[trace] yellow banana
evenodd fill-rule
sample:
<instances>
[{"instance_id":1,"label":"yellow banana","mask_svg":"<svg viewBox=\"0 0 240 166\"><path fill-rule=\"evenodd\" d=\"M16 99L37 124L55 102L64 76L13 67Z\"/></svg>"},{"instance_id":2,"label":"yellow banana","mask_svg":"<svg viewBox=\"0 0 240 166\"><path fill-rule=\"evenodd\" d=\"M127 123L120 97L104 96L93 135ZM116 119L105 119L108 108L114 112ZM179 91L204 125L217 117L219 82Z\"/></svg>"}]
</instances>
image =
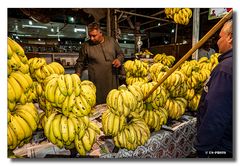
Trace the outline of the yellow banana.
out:
<instances>
[{"instance_id":1,"label":"yellow banana","mask_svg":"<svg viewBox=\"0 0 240 166\"><path fill-rule=\"evenodd\" d=\"M71 74L72 82L73 82L73 86L75 94L75 96L79 96L81 92L81 81L78 75L76 74Z\"/></svg>"},{"instance_id":2,"label":"yellow banana","mask_svg":"<svg viewBox=\"0 0 240 166\"><path fill-rule=\"evenodd\" d=\"M11 47L12 51L17 53L18 55L23 56L25 55L23 48L15 41L8 37L8 45Z\"/></svg>"},{"instance_id":3,"label":"yellow banana","mask_svg":"<svg viewBox=\"0 0 240 166\"><path fill-rule=\"evenodd\" d=\"M60 126L62 124L60 124L62 116L62 114L57 114L54 118L52 122L52 130L54 135L57 139L62 140L62 138Z\"/></svg>"},{"instance_id":4,"label":"yellow banana","mask_svg":"<svg viewBox=\"0 0 240 166\"><path fill-rule=\"evenodd\" d=\"M57 82L58 80L59 79L55 78L51 80L50 80L46 86L45 95L46 99L51 102L54 103L55 101L55 92L58 86Z\"/></svg>"},{"instance_id":5,"label":"yellow banana","mask_svg":"<svg viewBox=\"0 0 240 166\"><path fill-rule=\"evenodd\" d=\"M63 115L60 122L60 131L62 136L62 140L65 142L67 142L69 140L68 125L67 117Z\"/></svg>"},{"instance_id":6,"label":"yellow banana","mask_svg":"<svg viewBox=\"0 0 240 166\"><path fill-rule=\"evenodd\" d=\"M86 151L83 145L83 143L81 139L77 137L79 136L77 134L74 142L75 144L75 146L77 150L80 155L81 156L85 156L86 155Z\"/></svg>"},{"instance_id":7,"label":"yellow banana","mask_svg":"<svg viewBox=\"0 0 240 166\"><path fill-rule=\"evenodd\" d=\"M99 127L96 123L92 122L89 123L89 128L93 129L96 133L100 135L100 131L101 132Z\"/></svg>"},{"instance_id":8,"label":"yellow banana","mask_svg":"<svg viewBox=\"0 0 240 166\"><path fill-rule=\"evenodd\" d=\"M91 143L89 139L89 135L88 132L85 132L85 134L82 138L82 142L85 150L88 151L90 151L92 147Z\"/></svg>"},{"instance_id":9,"label":"yellow banana","mask_svg":"<svg viewBox=\"0 0 240 166\"><path fill-rule=\"evenodd\" d=\"M53 144L57 144L57 139L54 134L53 131L53 126L54 128L53 123L50 123L49 135L48 138Z\"/></svg>"},{"instance_id":10,"label":"yellow banana","mask_svg":"<svg viewBox=\"0 0 240 166\"><path fill-rule=\"evenodd\" d=\"M53 112L47 119L47 120L44 127L44 132L45 136L49 138L49 136L50 126L53 120L57 114L57 112Z\"/></svg>"},{"instance_id":11,"label":"yellow banana","mask_svg":"<svg viewBox=\"0 0 240 166\"><path fill-rule=\"evenodd\" d=\"M59 85L60 90L62 93L63 94L66 96L68 95L68 91L65 83L65 79L64 75L60 75L57 81L58 83L58 87Z\"/></svg>"},{"instance_id":12,"label":"yellow banana","mask_svg":"<svg viewBox=\"0 0 240 166\"><path fill-rule=\"evenodd\" d=\"M69 140L70 142L74 141L76 133L74 126L74 124L71 118L67 118L68 128Z\"/></svg>"},{"instance_id":13,"label":"yellow banana","mask_svg":"<svg viewBox=\"0 0 240 166\"><path fill-rule=\"evenodd\" d=\"M16 134L17 138L18 141L22 141L25 137L25 133L23 129L19 123L16 119L14 115L13 117L12 115L11 120L8 125L12 128L14 133Z\"/></svg>"},{"instance_id":14,"label":"yellow banana","mask_svg":"<svg viewBox=\"0 0 240 166\"><path fill-rule=\"evenodd\" d=\"M22 88L24 92L27 92L29 90L30 86L28 82L24 76L22 75L24 74L18 71L14 72L12 72L10 77L13 77L19 84Z\"/></svg>"},{"instance_id":15,"label":"yellow banana","mask_svg":"<svg viewBox=\"0 0 240 166\"><path fill-rule=\"evenodd\" d=\"M9 148L10 149L15 149L17 146L19 142L17 138L17 135L15 134L17 134L12 128L9 124L8 127L8 131L12 138L12 143Z\"/></svg>"},{"instance_id":16,"label":"yellow banana","mask_svg":"<svg viewBox=\"0 0 240 166\"><path fill-rule=\"evenodd\" d=\"M64 77L65 77L64 80L65 78L65 83L67 90L67 94L70 96L73 92L73 87L72 78L70 74L65 74Z\"/></svg>"},{"instance_id":17,"label":"yellow banana","mask_svg":"<svg viewBox=\"0 0 240 166\"><path fill-rule=\"evenodd\" d=\"M17 109L16 111L19 116L25 120L30 127L32 131L35 131L36 130L38 125L33 116L29 112L22 109Z\"/></svg>"}]
</instances>

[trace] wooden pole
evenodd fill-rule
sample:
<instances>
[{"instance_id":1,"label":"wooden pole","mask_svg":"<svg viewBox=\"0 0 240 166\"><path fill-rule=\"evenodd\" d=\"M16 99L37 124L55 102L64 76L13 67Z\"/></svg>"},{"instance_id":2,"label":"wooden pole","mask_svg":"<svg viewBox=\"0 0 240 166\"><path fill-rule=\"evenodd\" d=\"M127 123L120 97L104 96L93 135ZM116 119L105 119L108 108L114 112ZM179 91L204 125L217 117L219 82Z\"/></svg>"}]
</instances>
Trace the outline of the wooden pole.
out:
<instances>
[{"instance_id":1,"label":"wooden pole","mask_svg":"<svg viewBox=\"0 0 240 166\"><path fill-rule=\"evenodd\" d=\"M220 20L219 21L213 28L209 30L207 34L201 38L201 40L194 45L183 57L171 68L170 68L160 81L154 86L148 94L144 97L143 101L144 101L160 86L162 82L164 82L179 66L186 60L200 47L218 30L223 26L225 22L226 22L230 19L231 19L233 11L232 10Z\"/></svg>"}]
</instances>

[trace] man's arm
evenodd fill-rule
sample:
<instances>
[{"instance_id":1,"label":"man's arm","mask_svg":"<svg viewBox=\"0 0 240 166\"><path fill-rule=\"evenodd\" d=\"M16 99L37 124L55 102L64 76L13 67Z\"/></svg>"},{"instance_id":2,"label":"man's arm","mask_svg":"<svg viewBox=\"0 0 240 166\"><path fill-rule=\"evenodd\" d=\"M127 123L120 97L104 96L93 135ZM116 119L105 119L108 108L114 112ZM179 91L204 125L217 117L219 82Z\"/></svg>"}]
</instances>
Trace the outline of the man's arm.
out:
<instances>
[{"instance_id":1,"label":"man's arm","mask_svg":"<svg viewBox=\"0 0 240 166\"><path fill-rule=\"evenodd\" d=\"M87 58L85 51L85 47L84 45L80 48L79 52L79 56L76 61L75 68L75 73L80 76L83 70L86 65L86 56Z\"/></svg>"},{"instance_id":2,"label":"man's arm","mask_svg":"<svg viewBox=\"0 0 240 166\"><path fill-rule=\"evenodd\" d=\"M123 52L120 47L119 43L116 43L118 42L114 39L113 38L115 51L116 55L116 58L113 62L114 66L118 68L119 67L121 66L124 61L124 56Z\"/></svg>"}]
</instances>

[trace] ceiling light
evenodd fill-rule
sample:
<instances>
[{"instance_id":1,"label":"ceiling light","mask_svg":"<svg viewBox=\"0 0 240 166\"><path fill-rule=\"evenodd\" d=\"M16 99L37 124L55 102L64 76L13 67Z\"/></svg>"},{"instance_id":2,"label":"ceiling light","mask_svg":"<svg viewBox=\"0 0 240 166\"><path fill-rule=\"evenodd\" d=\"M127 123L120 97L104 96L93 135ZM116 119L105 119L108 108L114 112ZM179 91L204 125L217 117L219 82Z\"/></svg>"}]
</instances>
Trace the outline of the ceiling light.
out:
<instances>
[{"instance_id":1,"label":"ceiling light","mask_svg":"<svg viewBox=\"0 0 240 166\"><path fill-rule=\"evenodd\" d=\"M70 17L70 21L73 22L74 22L74 18L72 17Z\"/></svg>"},{"instance_id":2,"label":"ceiling light","mask_svg":"<svg viewBox=\"0 0 240 166\"><path fill-rule=\"evenodd\" d=\"M38 40L39 41L41 41L40 37Z\"/></svg>"},{"instance_id":3,"label":"ceiling light","mask_svg":"<svg viewBox=\"0 0 240 166\"><path fill-rule=\"evenodd\" d=\"M57 32L59 32L59 27L57 27Z\"/></svg>"},{"instance_id":4,"label":"ceiling light","mask_svg":"<svg viewBox=\"0 0 240 166\"><path fill-rule=\"evenodd\" d=\"M134 36L134 34L128 34L128 36Z\"/></svg>"},{"instance_id":5,"label":"ceiling light","mask_svg":"<svg viewBox=\"0 0 240 166\"><path fill-rule=\"evenodd\" d=\"M33 35L23 34L13 34L13 36L25 37L29 37Z\"/></svg>"},{"instance_id":6,"label":"ceiling light","mask_svg":"<svg viewBox=\"0 0 240 166\"><path fill-rule=\"evenodd\" d=\"M81 44L81 41L78 43Z\"/></svg>"},{"instance_id":7,"label":"ceiling light","mask_svg":"<svg viewBox=\"0 0 240 166\"><path fill-rule=\"evenodd\" d=\"M171 33L174 33L175 30L173 29L172 28Z\"/></svg>"},{"instance_id":8,"label":"ceiling light","mask_svg":"<svg viewBox=\"0 0 240 166\"><path fill-rule=\"evenodd\" d=\"M126 44L126 41L124 41L124 44Z\"/></svg>"},{"instance_id":9,"label":"ceiling light","mask_svg":"<svg viewBox=\"0 0 240 166\"><path fill-rule=\"evenodd\" d=\"M15 25L15 30L18 31L18 25Z\"/></svg>"},{"instance_id":10,"label":"ceiling light","mask_svg":"<svg viewBox=\"0 0 240 166\"><path fill-rule=\"evenodd\" d=\"M74 28L74 32L86 32L86 29L82 28Z\"/></svg>"},{"instance_id":11,"label":"ceiling light","mask_svg":"<svg viewBox=\"0 0 240 166\"><path fill-rule=\"evenodd\" d=\"M49 34L46 36L52 37L56 37L61 36L59 37L64 37L64 35L55 34L57 35L53 34Z\"/></svg>"},{"instance_id":12,"label":"ceiling light","mask_svg":"<svg viewBox=\"0 0 240 166\"><path fill-rule=\"evenodd\" d=\"M51 32L54 32L54 29L52 25Z\"/></svg>"},{"instance_id":13,"label":"ceiling light","mask_svg":"<svg viewBox=\"0 0 240 166\"><path fill-rule=\"evenodd\" d=\"M29 25L32 25L32 22L33 21L29 20Z\"/></svg>"},{"instance_id":14,"label":"ceiling light","mask_svg":"<svg viewBox=\"0 0 240 166\"><path fill-rule=\"evenodd\" d=\"M17 37L16 35L16 39L19 39L18 35Z\"/></svg>"},{"instance_id":15,"label":"ceiling light","mask_svg":"<svg viewBox=\"0 0 240 166\"><path fill-rule=\"evenodd\" d=\"M22 25L23 28L26 28L24 27L29 28L34 28L45 29L49 29L45 26L41 26L33 25Z\"/></svg>"},{"instance_id":16,"label":"ceiling light","mask_svg":"<svg viewBox=\"0 0 240 166\"><path fill-rule=\"evenodd\" d=\"M158 23L158 26L162 25L160 24L162 23Z\"/></svg>"}]
</instances>

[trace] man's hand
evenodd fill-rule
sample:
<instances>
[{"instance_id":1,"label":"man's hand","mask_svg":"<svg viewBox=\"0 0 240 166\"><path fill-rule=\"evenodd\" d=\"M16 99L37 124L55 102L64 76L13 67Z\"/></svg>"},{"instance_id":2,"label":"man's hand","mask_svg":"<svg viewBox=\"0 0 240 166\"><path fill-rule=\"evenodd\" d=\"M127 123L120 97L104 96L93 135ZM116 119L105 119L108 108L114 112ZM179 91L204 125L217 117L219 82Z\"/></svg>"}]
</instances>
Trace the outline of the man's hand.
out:
<instances>
[{"instance_id":1,"label":"man's hand","mask_svg":"<svg viewBox=\"0 0 240 166\"><path fill-rule=\"evenodd\" d=\"M117 68L121 66L121 62L117 59L115 59L112 63L114 66L115 67Z\"/></svg>"}]
</instances>

